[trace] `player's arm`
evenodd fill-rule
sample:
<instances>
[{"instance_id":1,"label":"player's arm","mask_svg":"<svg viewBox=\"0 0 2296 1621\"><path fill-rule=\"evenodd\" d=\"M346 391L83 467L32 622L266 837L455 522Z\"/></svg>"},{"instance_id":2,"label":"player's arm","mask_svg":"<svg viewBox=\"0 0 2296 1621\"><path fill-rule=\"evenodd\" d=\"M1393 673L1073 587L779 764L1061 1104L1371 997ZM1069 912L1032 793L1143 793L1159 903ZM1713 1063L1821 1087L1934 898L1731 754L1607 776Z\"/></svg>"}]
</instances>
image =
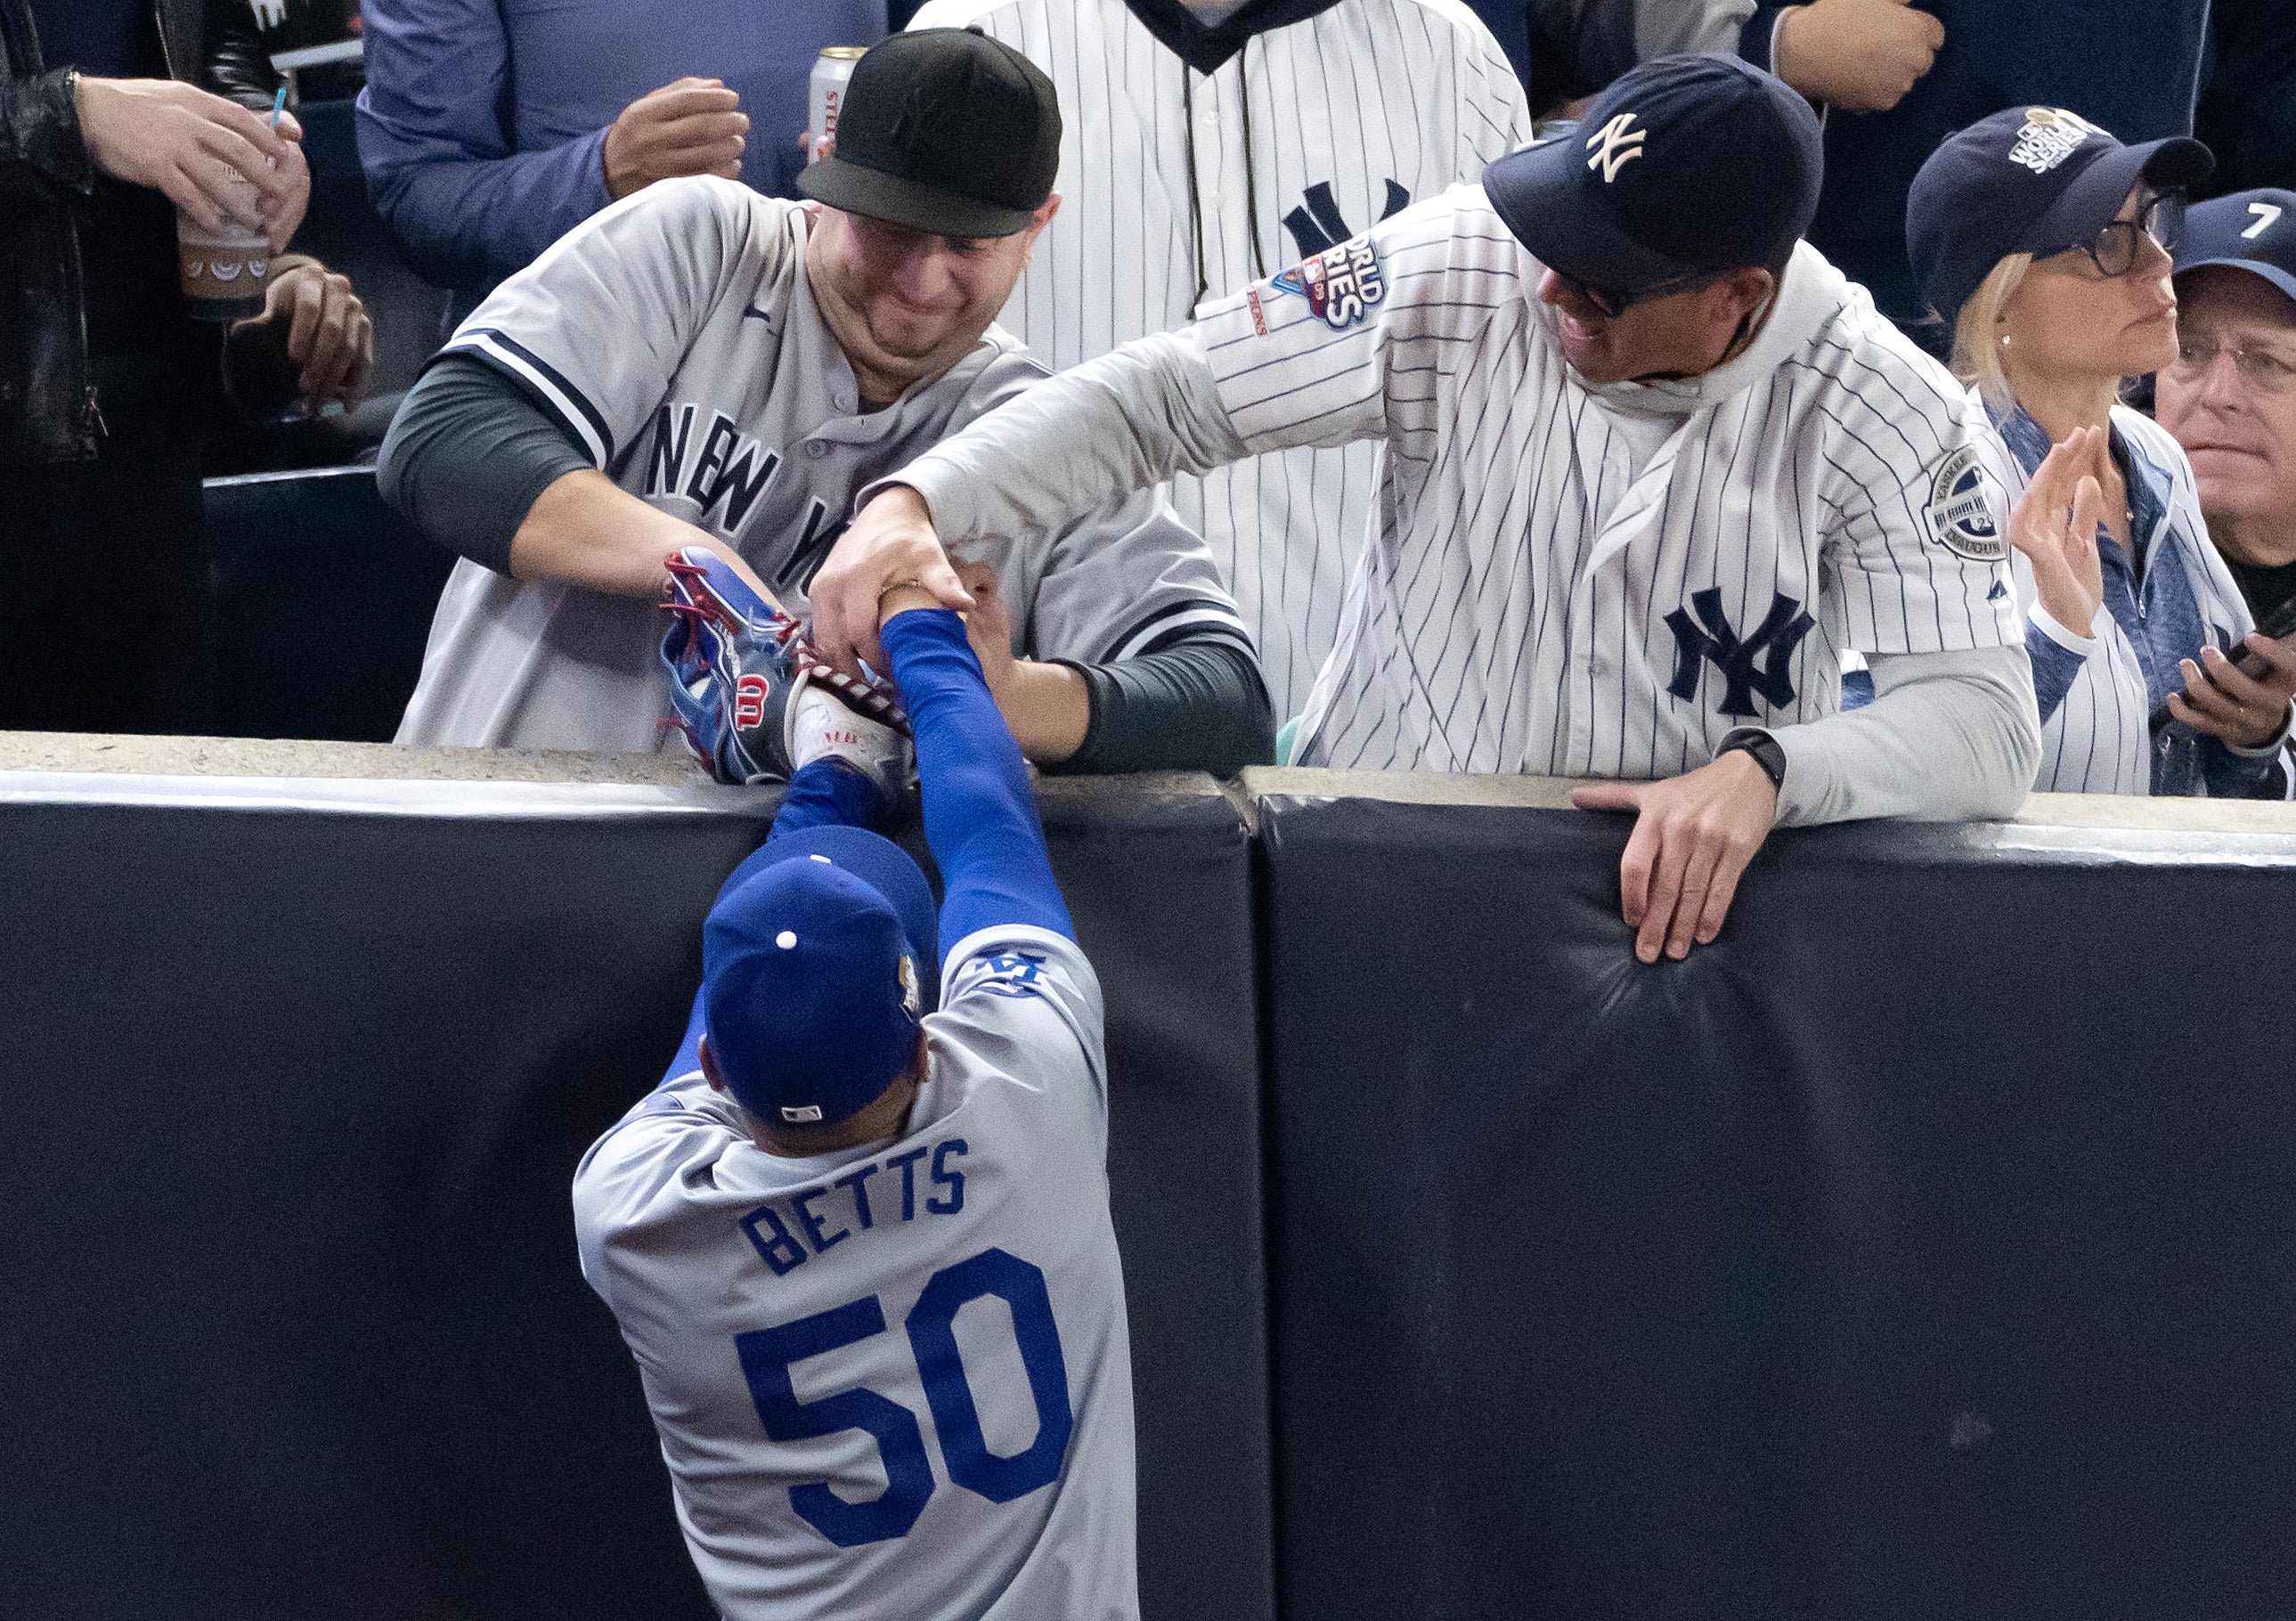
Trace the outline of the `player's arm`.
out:
<instances>
[{"instance_id":1,"label":"player's arm","mask_svg":"<svg viewBox=\"0 0 2296 1621\"><path fill-rule=\"evenodd\" d=\"M984 929L1016 924L1047 929L1073 941L1076 933L1053 875L1022 756L989 693L963 621L920 587L902 586L887 592L882 610L882 643L908 710L914 734L926 839L943 878L940 938L953 946Z\"/></svg>"},{"instance_id":2,"label":"player's arm","mask_svg":"<svg viewBox=\"0 0 2296 1621\"><path fill-rule=\"evenodd\" d=\"M666 578L663 560L684 547L704 546L727 558L761 595L772 596L726 543L623 490L593 465L586 450L512 377L470 355L448 353L437 359L411 389L395 417L378 461L378 486L385 500L425 534L463 557L523 580L551 579L614 594L658 599Z\"/></svg>"}]
</instances>

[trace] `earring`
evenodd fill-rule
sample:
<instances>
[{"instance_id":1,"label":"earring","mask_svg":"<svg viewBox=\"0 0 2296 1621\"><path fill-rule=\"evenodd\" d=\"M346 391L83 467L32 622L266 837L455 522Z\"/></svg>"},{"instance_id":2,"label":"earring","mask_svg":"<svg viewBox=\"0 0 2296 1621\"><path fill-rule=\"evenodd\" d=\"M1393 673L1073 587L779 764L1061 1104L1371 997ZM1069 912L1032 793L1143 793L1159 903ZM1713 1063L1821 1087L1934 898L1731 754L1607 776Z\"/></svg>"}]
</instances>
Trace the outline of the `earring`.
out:
<instances>
[{"instance_id":1,"label":"earring","mask_svg":"<svg viewBox=\"0 0 2296 1621\"><path fill-rule=\"evenodd\" d=\"M2009 345L2011 340L2010 336L2005 333L1999 337L1999 342L2002 346L2005 347Z\"/></svg>"}]
</instances>

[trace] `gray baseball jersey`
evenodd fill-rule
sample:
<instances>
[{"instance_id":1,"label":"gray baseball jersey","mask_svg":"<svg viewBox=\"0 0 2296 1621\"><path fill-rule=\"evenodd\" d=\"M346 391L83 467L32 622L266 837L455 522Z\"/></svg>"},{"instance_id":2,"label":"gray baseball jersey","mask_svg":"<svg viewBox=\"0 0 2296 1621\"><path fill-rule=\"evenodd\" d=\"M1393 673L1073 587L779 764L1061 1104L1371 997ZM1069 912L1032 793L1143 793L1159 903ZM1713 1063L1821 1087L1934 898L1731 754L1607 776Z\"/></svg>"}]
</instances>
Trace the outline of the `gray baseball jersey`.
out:
<instances>
[{"instance_id":1,"label":"gray baseball jersey","mask_svg":"<svg viewBox=\"0 0 2296 1621\"><path fill-rule=\"evenodd\" d=\"M1018 924L974 933L948 954L942 1010L927 1017L928 1067L905 1137L814 1158L776 1158L753 1146L737 1109L697 1073L663 1085L599 1140L578 1167L572 1193L584 1274L613 1311L637 1363L672 1480L676 1515L709 1594L726 1621L877 1617L939 1621L1126 1621L1136 1616L1135 1453L1128 1327L1105 1170L1107 1110L1101 995L1091 967L1071 941Z\"/></svg>"},{"instance_id":2,"label":"gray baseball jersey","mask_svg":"<svg viewBox=\"0 0 2296 1621\"><path fill-rule=\"evenodd\" d=\"M883 409L863 413L852 371L815 305L804 266L807 209L717 178L660 182L585 222L487 299L445 347L506 373L625 490L733 543L791 611L803 615L807 586L847 521L857 490L1047 375L1014 339L995 327L947 373ZM550 582L522 583L465 559L444 590L399 742L639 751L667 746L665 687L656 655L662 618L652 604ZM1075 524L986 540L967 553L993 562L1015 618L1015 652L1098 664L1153 650L1183 631L1227 635L1249 650L1250 637L1205 546L1154 495L1110 502Z\"/></svg>"},{"instance_id":3,"label":"gray baseball jersey","mask_svg":"<svg viewBox=\"0 0 2296 1621\"><path fill-rule=\"evenodd\" d=\"M1459 0L1292 0L1212 30L1168 0L929 0L911 27L976 25L1032 58L1055 84L1062 112L1061 209L1000 318L1046 363L1062 370L1138 337L1187 323L1199 302L1280 270L1464 179L1531 135L1525 94L1488 30ZM1173 482L1172 502L1222 565L1254 635L1278 716L1296 713L1332 643L1350 561L1377 524L1379 446L1367 444L1296 448Z\"/></svg>"}]
</instances>

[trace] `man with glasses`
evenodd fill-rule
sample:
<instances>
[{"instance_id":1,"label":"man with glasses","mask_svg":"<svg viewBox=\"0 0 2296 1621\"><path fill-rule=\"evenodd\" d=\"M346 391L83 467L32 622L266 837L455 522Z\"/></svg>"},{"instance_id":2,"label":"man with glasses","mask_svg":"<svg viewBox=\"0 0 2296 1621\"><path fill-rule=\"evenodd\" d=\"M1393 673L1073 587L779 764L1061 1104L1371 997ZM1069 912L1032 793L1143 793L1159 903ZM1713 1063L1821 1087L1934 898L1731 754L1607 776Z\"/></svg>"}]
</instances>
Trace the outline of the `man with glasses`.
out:
<instances>
[{"instance_id":1,"label":"man with glasses","mask_svg":"<svg viewBox=\"0 0 2296 1621\"><path fill-rule=\"evenodd\" d=\"M1499 159L1483 177L1207 308L1199 322L1090 361L939 446L877 489L816 585L817 647L833 659L873 655L876 594L911 578L963 600L939 543L1029 525L1154 479L1292 445L1384 441L1383 501L1300 731L1300 763L1354 768L1522 772L1620 780L1578 790L1578 804L1639 813L1622 866L1622 909L1645 962L1714 938L1745 864L1771 828L1876 815L2003 815L2022 800L2038 755L2030 677L2007 574L1999 487L1981 469L1982 412L1800 238L1819 191L1819 125L1806 102L1772 77L1726 57L1669 57L1615 82L1570 135ZM1840 712L1841 654L1866 652L1880 695L1868 708Z\"/></svg>"},{"instance_id":2,"label":"man with glasses","mask_svg":"<svg viewBox=\"0 0 2296 1621\"><path fill-rule=\"evenodd\" d=\"M2180 306L2178 358L2155 377L2156 416L2182 445L2191 461L2209 533L2260 623L2296 596L2296 191L2254 189L2193 206L2176 250L2175 285Z\"/></svg>"}]
</instances>

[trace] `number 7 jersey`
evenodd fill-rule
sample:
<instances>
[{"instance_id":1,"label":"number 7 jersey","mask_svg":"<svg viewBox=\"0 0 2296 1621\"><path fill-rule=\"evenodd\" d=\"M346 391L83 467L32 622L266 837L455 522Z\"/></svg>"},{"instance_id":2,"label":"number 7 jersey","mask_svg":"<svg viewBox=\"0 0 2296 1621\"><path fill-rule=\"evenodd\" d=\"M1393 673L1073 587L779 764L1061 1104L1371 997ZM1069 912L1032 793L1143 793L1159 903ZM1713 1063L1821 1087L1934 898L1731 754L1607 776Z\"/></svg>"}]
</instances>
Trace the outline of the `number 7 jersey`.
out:
<instances>
[{"instance_id":1,"label":"number 7 jersey","mask_svg":"<svg viewBox=\"0 0 2296 1621\"><path fill-rule=\"evenodd\" d=\"M930 1062L906 1136L817 1158L778 1158L755 1148L734 1104L697 1073L665 1084L600 1138L577 1172L573 1199L584 1273L617 1317L639 1365L690 1552L725 1621L789 1621L810 1617L1136 1617L1135 1449L1128 1328L1105 1174L1107 1102L1100 993L1091 967L1072 941L1015 925L975 933L949 954L942 1010L926 1018Z\"/></svg>"}]
</instances>

